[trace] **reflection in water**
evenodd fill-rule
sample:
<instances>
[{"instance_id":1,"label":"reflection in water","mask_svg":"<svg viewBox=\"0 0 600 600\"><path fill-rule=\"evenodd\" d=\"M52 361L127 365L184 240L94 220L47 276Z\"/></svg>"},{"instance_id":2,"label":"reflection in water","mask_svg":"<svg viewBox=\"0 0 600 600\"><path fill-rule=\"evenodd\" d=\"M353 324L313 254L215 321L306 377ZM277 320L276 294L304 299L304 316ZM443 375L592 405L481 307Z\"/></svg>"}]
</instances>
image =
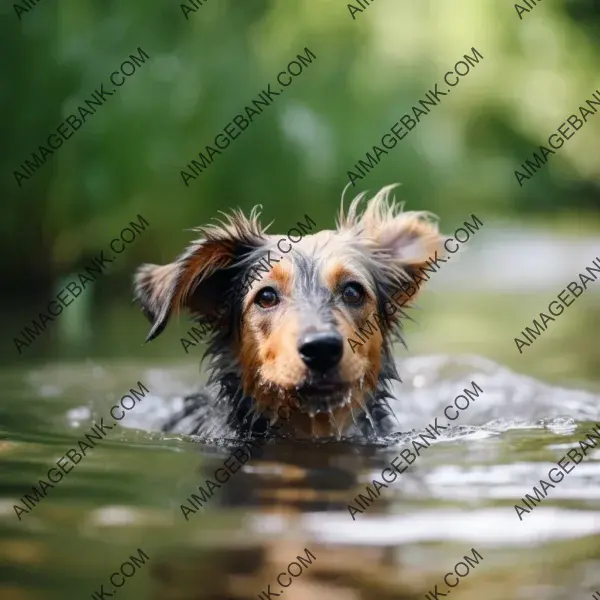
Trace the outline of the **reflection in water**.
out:
<instances>
[{"instance_id":1,"label":"reflection in water","mask_svg":"<svg viewBox=\"0 0 600 600\"><path fill-rule=\"evenodd\" d=\"M351 547L336 549L330 547L311 544L310 550L313 555L309 568L302 571L297 578L290 581L285 557L294 556L302 546L294 542L270 541L257 548L243 548L198 553L165 561L159 564L152 573L154 593L149 597L153 600L197 600L210 598L216 600L236 599L241 600L275 598L283 596L294 599L315 600L326 598L343 600L347 598L382 599L415 599L420 595L417 586L412 586L409 578L403 585L395 584L402 572L400 567L394 563L392 552L386 549ZM306 556L304 547L300 554Z\"/></svg>"},{"instance_id":2,"label":"reflection in water","mask_svg":"<svg viewBox=\"0 0 600 600\"><path fill-rule=\"evenodd\" d=\"M195 553L195 557L164 559L157 568L156 577L160 584L155 599L236 598L256 598L280 573L288 571L290 558L308 547L315 558L308 569L288 589L272 583L269 597L274 598L284 593L286 597L312 599L327 597L336 598L416 598L422 589L415 583L398 579L399 568L391 548L374 545L329 543L325 540L314 542L314 536L303 533L300 517L305 514L318 513L347 512L347 504L358 484L357 468L384 464L383 457L377 457L376 448L368 446L357 447L350 443L321 443L277 441L260 449L252 462L222 488L218 501L221 509L243 509L255 515L248 525L250 529L267 536L254 546L247 540L242 548L226 548ZM290 524L289 536L269 538L268 533ZM390 503L384 499L374 512L381 514ZM198 478L202 481L212 468L200 469ZM353 526L348 516L345 527ZM208 577L212 580L208 589L205 584Z\"/></svg>"}]
</instances>

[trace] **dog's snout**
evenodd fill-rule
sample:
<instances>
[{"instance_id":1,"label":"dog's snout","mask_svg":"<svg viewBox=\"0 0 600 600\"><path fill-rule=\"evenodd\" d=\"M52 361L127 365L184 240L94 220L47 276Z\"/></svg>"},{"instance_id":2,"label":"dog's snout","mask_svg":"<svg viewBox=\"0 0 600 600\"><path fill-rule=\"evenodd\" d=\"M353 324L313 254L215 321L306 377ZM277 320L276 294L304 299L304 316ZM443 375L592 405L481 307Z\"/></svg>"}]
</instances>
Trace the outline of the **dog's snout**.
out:
<instances>
[{"instance_id":1,"label":"dog's snout","mask_svg":"<svg viewBox=\"0 0 600 600\"><path fill-rule=\"evenodd\" d=\"M304 336L300 341L298 347L299 352L304 362L310 369L321 372L325 372L339 363L343 354L343 341L342 337L335 333L326 332L328 333L315 333Z\"/></svg>"}]
</instances>

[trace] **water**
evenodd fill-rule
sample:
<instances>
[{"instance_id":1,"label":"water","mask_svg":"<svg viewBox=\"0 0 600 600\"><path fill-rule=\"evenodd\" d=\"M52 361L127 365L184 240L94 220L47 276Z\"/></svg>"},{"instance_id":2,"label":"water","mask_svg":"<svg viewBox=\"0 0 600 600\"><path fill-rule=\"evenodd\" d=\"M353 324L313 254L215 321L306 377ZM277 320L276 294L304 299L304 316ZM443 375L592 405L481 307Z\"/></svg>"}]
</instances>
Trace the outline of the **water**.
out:
<instances>
[{"instance_id":1,"label":"water","mask_svg":"<svg viewBox=\"0 0 600 600\"><path fill-rule=\"evenodd\" d=\"M6 399L0 407L2 470L0 497L0 598L10 600L92 597L94 591L115 592L109 578L131 555L139 559L131 577L116 576L119 597L173 600L255 598L263 591L293 599L422 598L428 592L460 594L460 598L589 598L600 585L600 451L594 447L521 521L514 508L563 456L600 422L600 395L544 384L481 358L439 356L405 358L401 363L402 384L396 390L397 433L375 441L278 442L264 446L196 511L183 513L181 506L224 463L241 442L233 440L199 440L184 435L159 433L156 426L182 402L182 396L197 385L196 368L153 366L132 361L60 363L4 372L0 378ZM140 380L150 391L125 417L28 512L17 518L13 505L97 422L114 423L109 408ZM379 488L362 513L348 511L358 494L382 479L382 471L436 418L445 426L444 408L474 380L483 391L395 481ZM465 577L449 576L450 588L443 579L460 561L468 567ZM281 576L294 561L298 577Z\"/></svg>"},{"instance_id":2,"label":"water","mask_svg":"<svg viewBox=\"0 0 600 600\"><path fill-rule=\"evenodd\" d=\"M463 599L589 599L600 586L600 450L591 447L578 465L562 463L569 471L529 513L515 510L549 472L600 420L598 329L600 314L597 291L587 291L522 355L512 340L596 253L597 237L553 235L550 244L530 230L526 236L490 229L433 282L406 330L410 353L398 348L402 384L396 387L397 432L381 439L308 442L279 441L262 448L220 488L215 488L204 509L191 511L190 498L244 444L230 439L201 440L184 435L160 433L159 426L198 385L199 353L185 355L178 340L187 330L187 320L175 321L161 339L141 348L148 324L115 292L116 303L84 304L18 358L7 335L0 344L11 363L0 371L0 600L35 600L112 597L110 578L125 561L131 577L117 576L118 598L159 600L250 599L266 591L279 600L377 600L456 597ZM14 514L22 496L97 423L113 424L110 407L140 380L150 391L125 417L28 512ZM400 455L436 421L445 427L444 408L474 382L483 390L419 456L396 480L382 487L382 472L393 460L400 470L407 465ZM29 319L36 309L16 303L3 312L3 330L13 332ZM361 493L368 501L363 513L355 499ZM495 360L462 355L474 350ZM293 562L295 577L280 575ZM492 283L499 273L504 278L497 290Z\"/></svg>"}]
</instances>

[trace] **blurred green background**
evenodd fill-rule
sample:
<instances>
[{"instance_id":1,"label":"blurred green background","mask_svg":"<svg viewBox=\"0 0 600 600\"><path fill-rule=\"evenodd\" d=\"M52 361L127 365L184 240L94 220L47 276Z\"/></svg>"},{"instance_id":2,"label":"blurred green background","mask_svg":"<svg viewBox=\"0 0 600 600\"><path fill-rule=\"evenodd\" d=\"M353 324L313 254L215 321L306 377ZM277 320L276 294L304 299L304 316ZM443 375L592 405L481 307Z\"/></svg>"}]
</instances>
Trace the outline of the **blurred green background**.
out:
<instances>
[{"instance_id":1,"label":"blurred green background","mask_svg":"<svg viewBox=\"0 0 600 600\"><path fill-rule=\"evenodd\" d=\"M600 226L600 118L595 115L521 189L512 172L599 88L600 2L588 0L540 4L520 19L511 3L458 0L451 2L379 0L352 18L345 2L331 0L209 1L185 18L179 2L158 3L94 1L51 2L46 0L17 18L12 4L0 7L2 68L0 137L3 141L0 167L3 203L1 264L4 284L2 356L8 361L140 355L177 360L199 359L183 352L179 339L189 327L183 319L151 346L141 347L148 324L131 302L130 278L138 263L171 261L195 235L184 230L211 220L222 208L264 206L264 222L274 221L271 232L284 232L308 213L321 228L332 228L348 172L397 120L474 46L485 57L431 113L345 197L400 181L396 197L412 209L433 211L441 217L441 228L449 234L474 212L487 225L470 248L470 286L458 285L460 264L423 301L418 325L408 327L410 352L478 353L547 379L598 379L599 299L592 287L522 356L512 340L574 276L600 254L577 250L582 240L597 249ZM77 300L19 357L13 338L81 266L86 264L140 213L151 227L120 255L106 274ZM12 171L139 46L151 58L19 189ZM183 185L179 171L307 46L317 58L188 188ZM485 254L487 241L498 231L504 232L504 248L516 260L503 262L504 253ZM537 285L526 285L540 263L550 269ZM552 261L567 256L568 267L553 279Z\"/></svg>"}]
</instances>

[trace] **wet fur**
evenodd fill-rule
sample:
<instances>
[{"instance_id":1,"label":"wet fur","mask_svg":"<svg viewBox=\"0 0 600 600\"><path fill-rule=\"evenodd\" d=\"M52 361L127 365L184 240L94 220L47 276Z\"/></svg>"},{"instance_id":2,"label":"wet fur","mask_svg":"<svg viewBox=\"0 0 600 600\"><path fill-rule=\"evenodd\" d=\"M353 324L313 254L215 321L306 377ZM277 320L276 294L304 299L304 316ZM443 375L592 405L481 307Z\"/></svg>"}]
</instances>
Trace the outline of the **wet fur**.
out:
<instances>
[{"instance_id":1,"label":"wet fur","mask_svg":"<svg viewBox=\"0 0 600 600\"><path fill-rule=\"evenodd\" d=\"M438 252L442 257L444 237L438 232L437 221L429 212L406 212L388 197L394 186L385 187L367 203L364 193L354 199L345 213L341 208L336 229L304 236L284 257L275 245L283 236L269 235L260 224L256 206L248 218L236 210L216 224L195 229L202 235L168 265L141 265L134 278L134 295L151 324L147 342L162 333L172 315L186 308L200 323L210 318L215 323L204 357L209 359L209 389L187 398L183 410L164 427L202 435L268 434L270 425L277 422L277 407L292 405L293 396L305 402L300 390L317 380L298 354L298 340L307 333L334 331L347 340L375 313L385 315L384 306L399 286ZM294 411L278 432L299 438L349 434L358 429L364 433L384 433L390 423L389 382L399 379L392 353L392 342L402 340L403 309L391 317L381 318L376 332L353 351L345 340L342 358L330 380L350 387L343 404L327 400L328 412L313 414L305 407ZM363 307L348 307L340 298L340 291L349 280L359 282L367 292ZM256 293L267 286L275 288L283 301L274 309L266 312L255 305ZM274 256L282 259L241 294L235 292L259 263Z\"/></svg>"}]
</instances>

